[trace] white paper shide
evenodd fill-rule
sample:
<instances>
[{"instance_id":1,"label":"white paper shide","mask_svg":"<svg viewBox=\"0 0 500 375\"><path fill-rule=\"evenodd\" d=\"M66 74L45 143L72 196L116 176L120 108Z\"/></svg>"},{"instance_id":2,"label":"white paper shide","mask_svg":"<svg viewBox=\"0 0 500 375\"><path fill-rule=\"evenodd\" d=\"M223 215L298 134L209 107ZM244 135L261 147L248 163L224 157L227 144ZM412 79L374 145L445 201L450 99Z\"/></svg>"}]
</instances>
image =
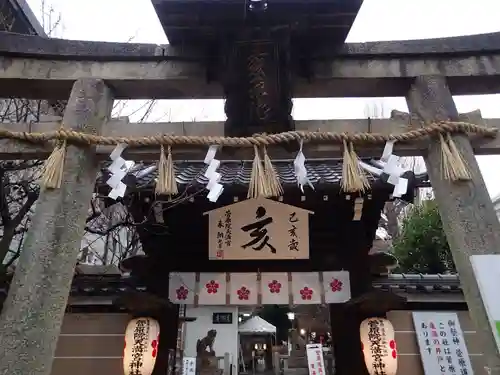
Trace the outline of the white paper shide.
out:
<instances>
[{"instance_id":1,"label":"white paper shide","mask_svg":"<svg viewBox=\"0 0 500 375\"><path fill-rule=\"evenodd\" d=\"M108 168L107 168L110 173L110 178L106 182L107 185L111 187L112 190L109 192L108 197L114 200L120 197L123 198L125 194L126 190L126 185L122 181L130 169L135 165L135 161L128 161L121 157L123 152L127 146L126 144L118 144L115 148L110 154L110 158L112 162Z\"/></svg>"}]
</instances>

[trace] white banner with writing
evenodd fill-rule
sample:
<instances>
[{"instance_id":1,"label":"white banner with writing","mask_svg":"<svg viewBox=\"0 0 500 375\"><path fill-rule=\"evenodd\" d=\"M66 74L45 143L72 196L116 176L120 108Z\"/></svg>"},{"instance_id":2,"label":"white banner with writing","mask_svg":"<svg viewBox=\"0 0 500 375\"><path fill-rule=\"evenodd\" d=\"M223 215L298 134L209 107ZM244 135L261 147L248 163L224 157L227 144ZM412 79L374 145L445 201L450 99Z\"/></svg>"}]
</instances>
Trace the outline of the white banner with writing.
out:
<instances>
[{"instance_id":1,"label":"white banner with writing","mask_svg":"<svg viewBox=\"0 0 500 375\"><path fill-rule=\"evenodd\" d=\"M326 373L323 355L322 344L306 344L306 351L309 373L309 375L325 375Z\"/></svg>"}]
</instances>

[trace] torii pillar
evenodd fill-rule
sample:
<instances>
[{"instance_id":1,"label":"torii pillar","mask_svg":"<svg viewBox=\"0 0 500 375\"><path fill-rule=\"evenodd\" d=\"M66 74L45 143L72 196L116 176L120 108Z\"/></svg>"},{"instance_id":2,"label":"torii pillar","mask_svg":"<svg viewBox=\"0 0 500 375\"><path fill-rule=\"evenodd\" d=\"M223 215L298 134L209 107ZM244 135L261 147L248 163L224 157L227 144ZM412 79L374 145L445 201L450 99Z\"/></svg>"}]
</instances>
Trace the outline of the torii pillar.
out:
<instances>
[{"instance_id":1,"label":"torii pillar","mask_svg":"<svg viewBox=\"0 0 500 375\"><path fill-rule=\"evenodd\" d=\"M467 303L470 315L475 325L486 360L485 374L500 374L500 358L494 334L491 328L470 260L470 255L500 254L500 223L497 217L469 140L466 136L457 134L452 137L469 169L472 177L471 181L455 182L445 180L441 168L440 143L438 139L432 140L427 153L424 158L440 213L444 229L460 279L465 299ZM407 102L411 115L426 123L446 120L459 122L459 114L444 76L421 76L416 79L407 96Z\"/></svg>"},{"instance_id":2,"label":"torii pillar","mask_svg":"<svg viewBox=\"0 0 500 375\"><path fill-rule=\"evenodd\" d=\"M64 165L62 185L60 189L42 191L36 204L36 208L29 231L17 264L15 275L0 317L0 375L50 375L54 356L66 307L85 224L98 170L98 164L95 157L95 146L85 145L68 145ZM68 129L93 134L100 134L102 126L110 117L113 99L110 91L103 81L98 79L83 79L75 82L63 118L63 123Z\"/></svg>"}]
</instances>

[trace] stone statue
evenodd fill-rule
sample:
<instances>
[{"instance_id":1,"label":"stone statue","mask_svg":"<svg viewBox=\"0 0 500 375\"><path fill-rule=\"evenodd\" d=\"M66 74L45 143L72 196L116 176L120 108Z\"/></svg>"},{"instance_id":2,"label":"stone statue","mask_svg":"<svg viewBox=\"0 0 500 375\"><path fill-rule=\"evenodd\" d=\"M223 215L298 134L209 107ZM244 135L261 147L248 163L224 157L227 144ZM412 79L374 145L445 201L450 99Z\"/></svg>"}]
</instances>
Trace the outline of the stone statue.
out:
<instances>
[{"instance_id":1,"label":"stone statue","mask_svg":"<svg viewBox=\"0 0 500 375\"><path fill-rule=\"evenodd\" d=\"M213 348L214 342L217 334L217 330L212 329L208 331L206 336L201 339L197 340L196 348L197 356L197 368L201 373L205 370L217 368L217 363L216 354Z\"/></svg>"}]
</instances>

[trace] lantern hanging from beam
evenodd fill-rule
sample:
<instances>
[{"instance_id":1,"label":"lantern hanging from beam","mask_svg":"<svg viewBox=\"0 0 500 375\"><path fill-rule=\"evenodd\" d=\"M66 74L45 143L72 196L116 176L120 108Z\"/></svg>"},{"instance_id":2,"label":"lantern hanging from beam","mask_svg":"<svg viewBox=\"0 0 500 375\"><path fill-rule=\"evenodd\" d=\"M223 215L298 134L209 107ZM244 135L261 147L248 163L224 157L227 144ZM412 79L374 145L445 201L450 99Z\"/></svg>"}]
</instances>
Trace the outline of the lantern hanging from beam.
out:
<instances>
[{"instance_id":1,"label":"lantern hanging from beam","mask_svg":"<svg viewBox=\"0 0 500 375\"><path fill-rule=\"evenodd\" d=\"M368 318L363 321L360 326L360 337L366 366L370 375L395 375L397 370L397 352L394 329L390 321L383 318Z\"/></svg>"},{"instance_id":2,"label":"lantern hanging from beam","mask_svg":"<svg viewBox=\"0 0 500 375\"><path fill-rule=\"evenodd\" d=\"M158 351L160 329L159 324L156 320L146 317L142 317L131 320L127 326L125 336L125 343L123 359L124 375L151 375L153 371Z\"/></svg>"}]
</instances>

